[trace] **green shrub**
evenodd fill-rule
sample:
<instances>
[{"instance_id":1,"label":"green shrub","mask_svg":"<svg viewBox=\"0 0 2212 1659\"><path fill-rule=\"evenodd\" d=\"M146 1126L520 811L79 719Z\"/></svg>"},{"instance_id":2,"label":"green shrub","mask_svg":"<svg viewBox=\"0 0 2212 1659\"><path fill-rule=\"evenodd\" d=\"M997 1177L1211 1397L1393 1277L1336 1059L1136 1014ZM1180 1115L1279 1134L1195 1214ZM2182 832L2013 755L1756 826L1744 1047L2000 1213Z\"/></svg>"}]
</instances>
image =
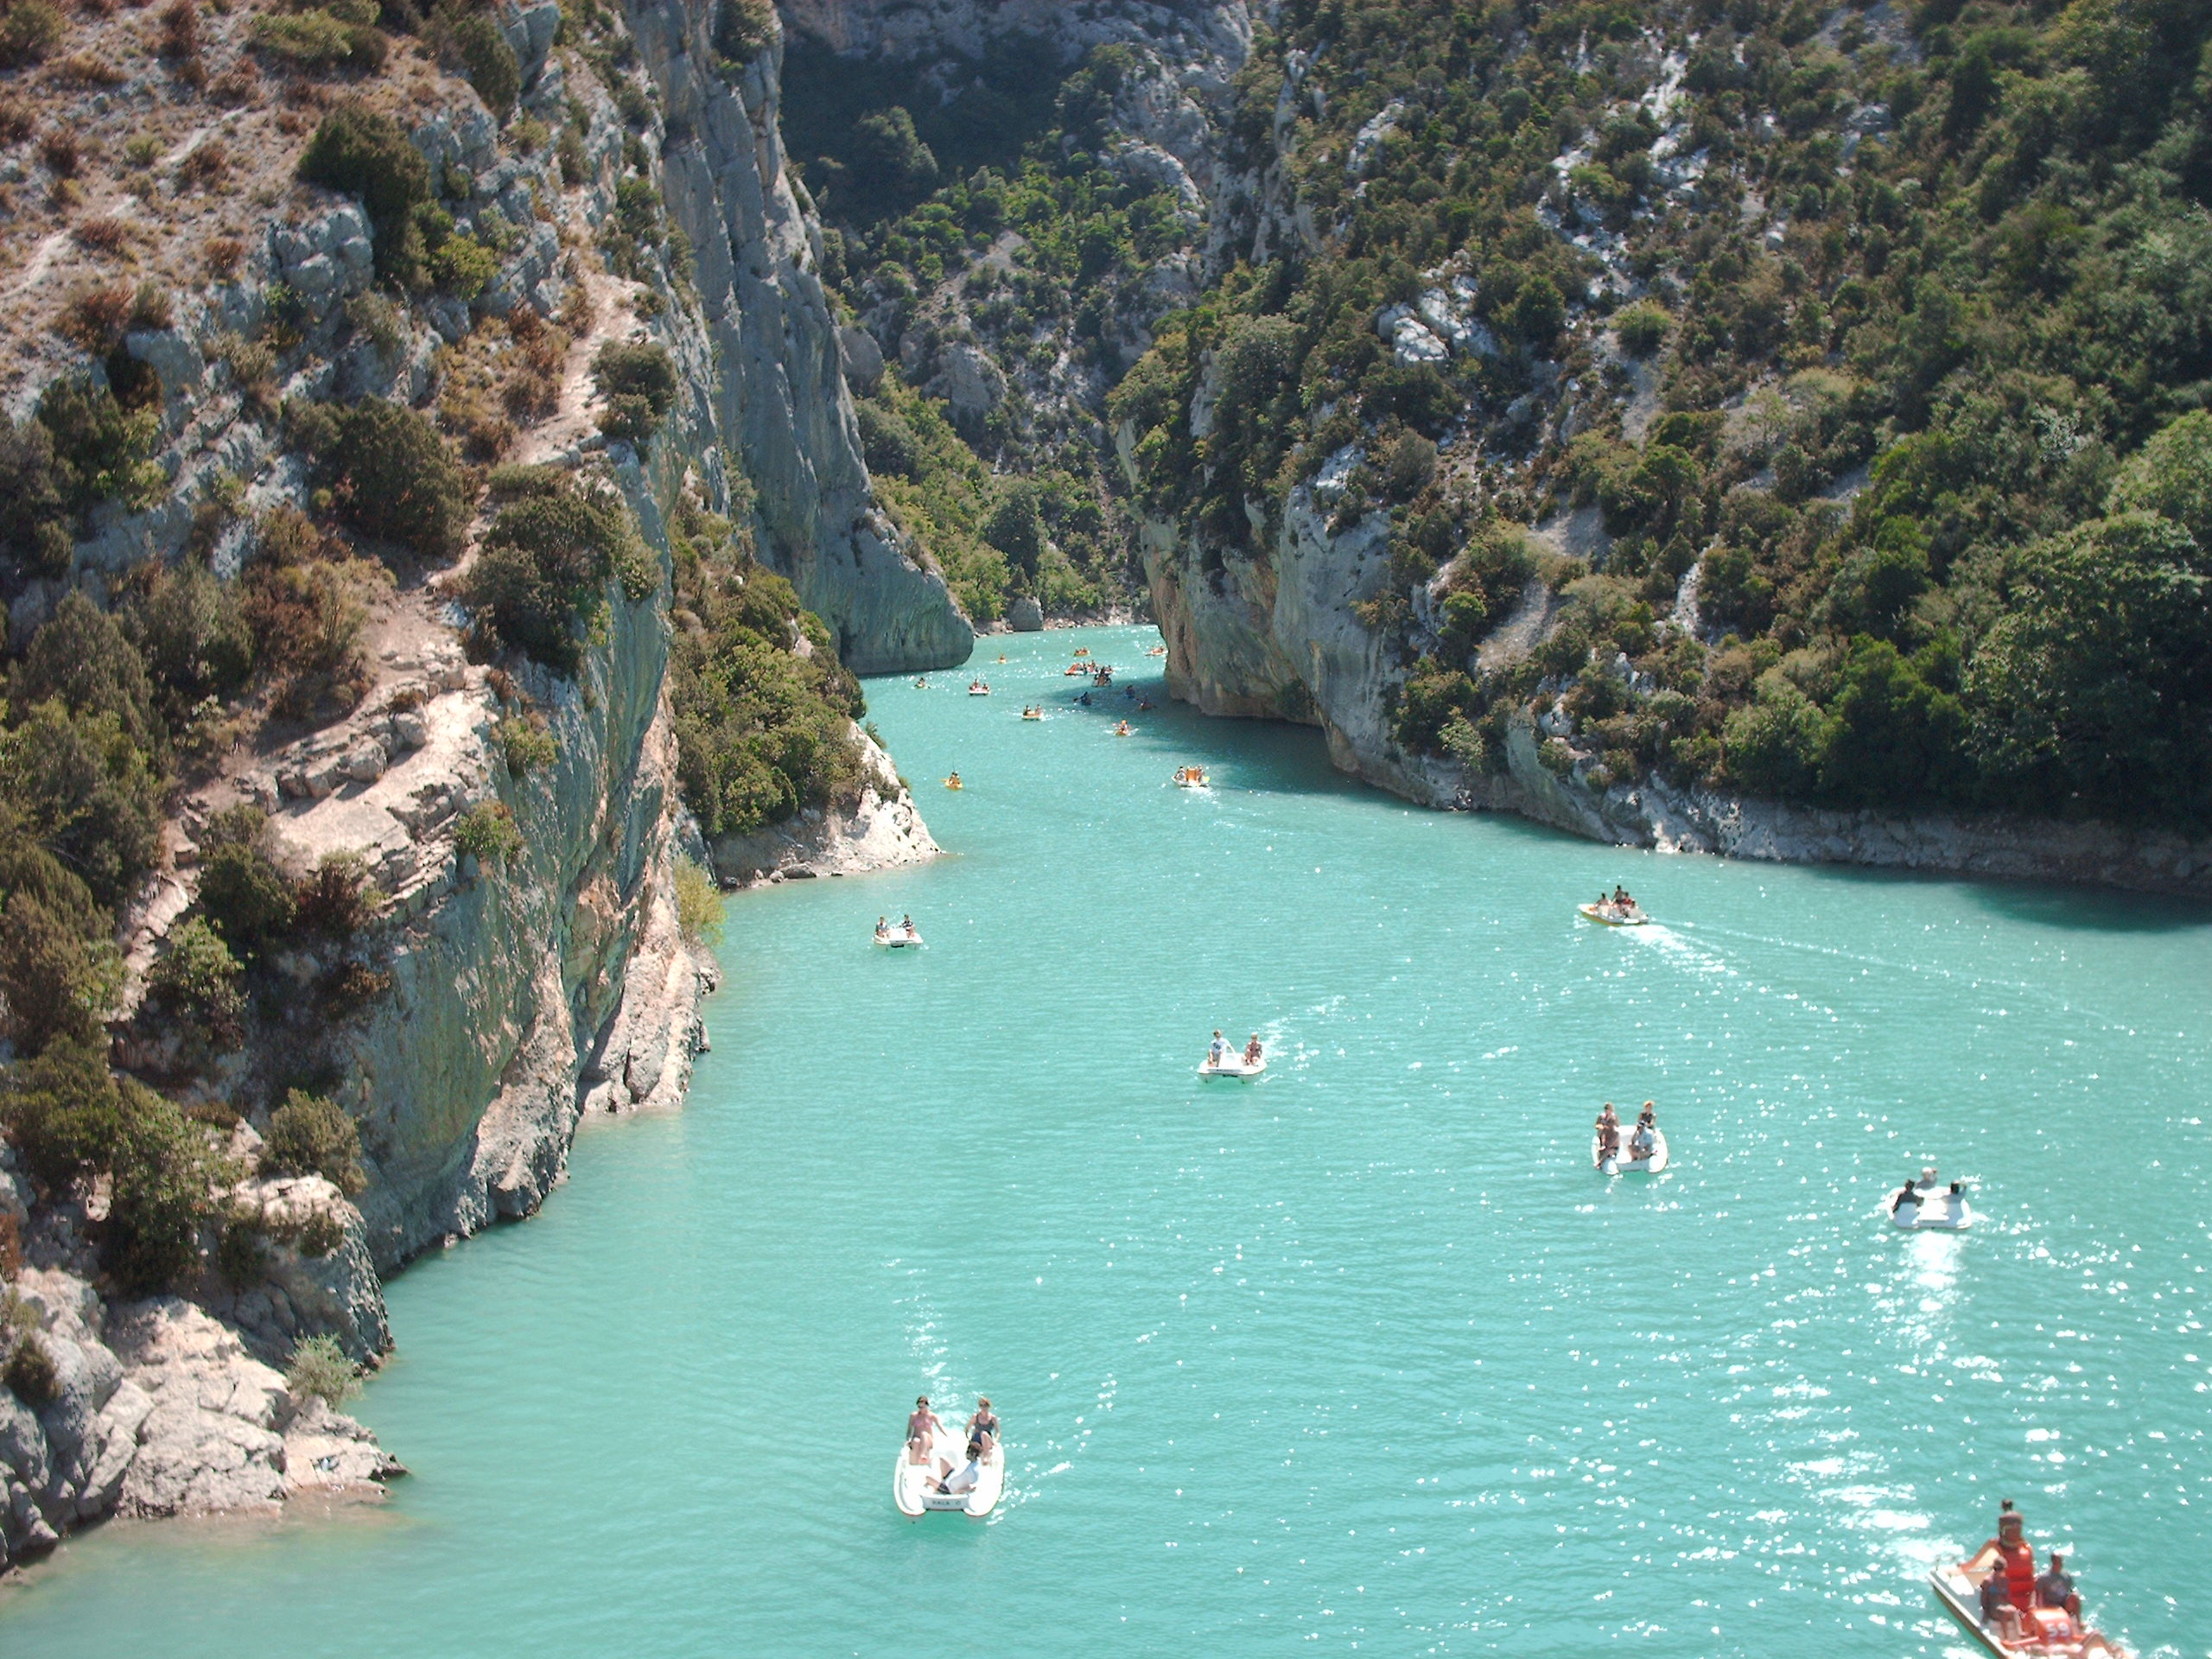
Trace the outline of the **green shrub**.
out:
<instances>
[{"instance_id":1,"label":"green shrub","mask_svg":"<svg viewBox=\"0 0 2212 1659\"><path fill-rule=\"evenodd\" d=\"M466 596L483 629L499 641L569 677L577 671L583 634L600 625L607 613L607 583L619 576L626 594L633 602L652 592L658 579L649 556L637 538L626 505L610 488L594 486L518 499L500 510L486 535L466 582Z\"/></svg>"},{"instance_id":2,"label":"green shrub","mask_svg":"<svg viewBox=\"0 0 2212 1659\"><path fill-rule=\"evenodd\" d=\"M22 1402L36 1409L52 1402L58 1390L58 1371L41 1333L27 1331L14 1339L4 1370L4 1382Z\"/></svg>"},{"instance_id":3,"label":"green shrub","mask_svg":"<svg viewBox=\"0 0 2212 1659\"><path fill-rule=\"evenodd\" d=\"M296 1341L285 1373L285 1387L294 1399L302 1402L310 1397L320 1397L333 1408L343 1404L359 1387L357 1371L335 1338L328 1336L308 1336Z\"/></svg>"},{"instance_id":4,"label":"green shrub","mask_svg":"<svg viewBox=\"0 0 2212 1659\"><path fill-rule=\"evenodd\" d=\"M457 854L476 859L480 864L504 863L523 850L523 837L511 810L502 802L488 801L474 804L455 820L454 842Z\"/></svg>"},{"instance_id":5,"label":"green shrub","mask_svg":"<svg viewBox=\"0 0 2212 1659\"><path fill-rule=\"evenodd\" d=\"M711 946L721 944L725 919L723 898L710 872L689 859L678 859L675 865L674 881L681 934L688 942Z\"/></svg>"},{"instance_id":6,"label":"green shrub","mask_svg":"<svg viewBox=\"0 0 2212 1659\"><path fill-rule=\"evenodd\" d=\"M2111 505L2115 512L2139 511L2155 512L2184 527L2205 552L2212 554L2212 414L2198 409L2180 416L2162 429L2122 467L2113 489Z\"/></svg>"},{"instance_id":7,"label":"green shrub","mask_svg":"<svg viewBox=\"0 0 2212 1659\"><path fill-rule=\"evenodd\" d=\"M142 656L114 618L97 609L81 592L72 590L34 637L10 676L10 695L16 706L23 707L57 698L75 715L112 715L127 739L157 764L167 755L168 737Z\"/></svg>"},{"instance_id":8,"label":"green shrub","mask_svg":"<svg viewBox=\"0 0 2212 1659\"><path fill-rule=\"evenodd\" d=\"M54 902L22 886L9 893L0 912L0 996L5 1002L5 1033L20 1055L35 1055L61 1037L89 1041L98 1039L122 983L121 961L111 939L106 937L107 916L92 905L84 884L56 864L55 872L76 890L77 906Z\"/></svg>"},{"instance_id":9,"label":"green shrub","mask_svg":"<svg viewBox=\"0 0 2212 1659\"><path fill-rule=\"evenodd\" d=\"M672 359L665 347L656 343L607 342L601 346L592 365L594 385L607 404L598 423L607 435L643 446L655 434L675 401L678 383Z\"/></svg>"},{"instance_id":10,"label":"green shrub","mask_svg":"<svg viewBox=\"0 0 2212 1659\"><path fill-rule=\"evenodd\" d=\"M375 27L335 15L342 8L315 8L291 14L264 14L253 20L252 40L256 48L283 61L310 71L326 71L343 67L372 74L383 69L390 47L385 36Z\"/></svg>"},{"instance_id":11,"label":"green shrub","mask_svg":"<svg viewBox=\"0 0 2212 1659\"><path fill-rule=\"evenodd\" d=\"M151 409L124 410L111 391L82 376L67 376L53 383L41 398L35 418L50 436L51 479L63 508L79 513L112 498L140 512L156 504L168 490L167 474L150 458L159 429L159 414Z\"/></svg>"},{"instance_id":12,"label":"green shrub","mask_svg":"<svg viewBox=\"0 0 2212 1659\"><path fill-rule=\"evenodd\" d=\"M50 575L66 573L73 551L67 512L54 478L53 440L47 428L35 418L19 426L0 411L0 551L16 583L33 575Z\"/></svg>"},{"instance_id":13,"label":"green shrub","mask_svg":"<svg viewBox=\"0 0 2212 1659\"><path fill-rule=\"evenodd\" d=\"M0 10L0 69L16 69L41 60L56 49L63 40L67 27L60 11L44 0L10 0Z\"/></svg>"},{"instance_id":14,"label":"green shrub","mask_svg":"<svg viewBox=\"0 0 2212 1659\"><path fill-rule=\"evenodd\" d=\"M111 908L120 902L158 856L164 787L159 775L111 711L74 715L58 697L35 703L16 727L0 734L0 779L30 835L82 878L96 902Z\"/></svg>"},{"instance_id":15,"label":"green shrub","mask_svg":"<svg viewBox=\"0 0 2212 1659\"><path fill-rule=\"evenodd\" d=\"M203 915L235 953L251 960L266 943L286 934L293 925L296 906L292 887L269 853L264 814L256 806L242 805L215 816L201 833L199 900Z\"/></svg>"},{"instance_id":16,"label":"green shrub","mask_svg":"<svg viewBox=\"0 0 2212 1659\"><path fill-rule=\"evenodd\" d=\"M234 1048L243 1040L244 998L240 985L242 969L222 938L202 917L188 918L170 932L166 950L148 973L148 993L211 1048L221 1050Z\"/></svg>"},{"instance_id":17,"label":"green shrub","mask_svg":"<svg viewBox=\"0 0 2212 1659\"><path fill-rule=\"evenodd\" d=\"M360 105L349 103L327 114L301 158L299 175L303 180L361 198L372 226L378 272L386 280L410 286L419 279L423 249L421 233L412 220L415 208L432 200L428 164L396 120Z\"/></svg>"},{"instance_id":18,"label":"green shrub","mask_svg":"<svg viewBox=\"0 0 2212 1659\"><path fill-rule=\"evenodd\" d=\"M240 585L219 579L206 566L188 561L173 567L150 559L132 573L132 584L119 615L124 632L143 658L163 716L180 729L205 697L226 695L244 683L254 665L255 641L244 613Z\"/></svg>"},{"instance_id":19,"label":"green shrub","mask_svg":"<svg viewBox=\"0 0 2212 1659\"><path fill-rule=\"evenodd\" d=\"M367 1185L360 1164L360 1142L357 1124L336 1103L294 1088L272 1115L261 1153L261 1171L264 1175L321 1175L349 1196L359 1193Z\"/></svg>"},{"instance_id":20,"label":"green shrub","mask_svg":"<svg viewBox=\"0 0 2212 1659\"><path fill-rule=\"evenodd\" d=\"M1622 350L1634 359L1647 359L1655 353L1664 342L1671 321L1665 309L1649 302L1640 302L1623 308L1612 320Z\"/></svg>"},{"instance_id":21,"label":"green shrub","mask_svg":"<svg viewBox=\"0 0 2212 1659\"><path fill-rule=\"evenodd\" d=\"M498 273L499 263L495 251L467 233L456 233L444 238L429 257L429 273L438 286L458 299L470 302L479 297Z\"/></svg>"},{"instance_id":22,"label":"green shrub","mask_svg":"<svg viewBox=\"0 0 2212 1659\"><path fill-rule=\"evenodd\" d=\"M721 0L715 16L712 44L724 70L733 72L744 69L774 39L776 21L772 0Z\"/></svg>"},{"instance_id":23,"label":"green shrub","mask_svg":"<svg viewBox=\"0 0 2212 1659\"><path fill-rule=\"evenodd\" d=\"M130 1079L118 1079L107 1066L105 1042L57 1039L40 1056L15 1068L0 1098L0 1120L36 1177L54 1191L67 1191L88 1175L104 1174L110 1178L110 1210L100 1230L100 1259L123 1294L136 1296L165 1292L187 1279L198 1265L197 1230L209 1206L214 1167L204 1132L188 1121L176 1106Z\"/></svg>"},{"instance_id":24,"label":"green shrub","mask_svg":"<svg viewBox=\"0 0 2212 1659\"><path fill-rule=\"evenodd\" d=\"M425 416L403 404L372 397L334 413L332 438L321 458L320 475L333 492L339 512L366 534L401 543L424 559L442 562L459 555L474 508L467 477L453 459L445 442Z\"/></svg>"},{"instance_id":25,"label":"green shrub","mask_svg":"<svg viewBox=\"0 0 2212 1659\"><path fill-rule=\"evenodd\" d=\"M464 16L453 28L453 37L470 83L492 113L503 124L512 113L520 92L520 65L493 13L477 10Z\"/></svg>"},{"instance_id":26,"label":"green shrub","mask_svg":"<svg viewBox=\"0 0 2212 1659\"><path fill-rule=\"evenodd\" d=\"M551 765L557 758L560 747L541 715L534 715L502 718L494 734L500 745L510 772L519 778L537 768Z\"/></svg>"}]
</instances>

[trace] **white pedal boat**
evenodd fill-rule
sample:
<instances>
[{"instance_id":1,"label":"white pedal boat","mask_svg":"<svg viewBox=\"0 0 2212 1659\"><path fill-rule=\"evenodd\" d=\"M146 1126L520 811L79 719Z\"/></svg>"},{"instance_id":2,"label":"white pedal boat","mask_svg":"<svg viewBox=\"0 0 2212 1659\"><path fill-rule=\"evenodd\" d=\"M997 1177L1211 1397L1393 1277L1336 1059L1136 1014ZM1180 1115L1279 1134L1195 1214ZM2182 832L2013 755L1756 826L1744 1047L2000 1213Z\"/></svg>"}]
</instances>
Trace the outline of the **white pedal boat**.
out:
<instances>
[{"instance_id":1,"label":"white pedal boat","mask_svg":"<svg viewBox=\"0 0 2212 1659\"><path fill-rule=\"evenodd\" d=\"M1578 912L1587 919L1602 925L1611 926L1646 925L1651 919L1637 907L1624 911L1611 905L1584 904L1578 906Z\"/></svg>"},{"instance_id":2,"label":"white pedal boat","mask_svg":"<svg viewBox=\"0 0 2212 1659\"><path fill-rule=\"evenodd\" d=\"M947 1464L957 1478L965 1472L968 1464L963 1432L957 1425L944 1425L937 1432L927 1463L919 1465L912 1462L903 1444L895 1456L893 1501L899 1512L912 1521L931 1512L962 1513L979 1521L988 1516L1002 1493L1004 1472L1004 1448L995 1444L979 1462L973 1487L944 1493L936 1490Z\"/></svg>"},{"instance_id":3,"label":"white pedal boat","mask_svg":"<svg viewBox=\"0 0 2212 1659\"><path fill-rule=\"evenodd\" d=\"M2099 1633L2086 1630L2062 1610L2039 1608L2024 1616L2020 1637L2009 1641L1983 1626L1980 1618L1978 1580L1970 1579L1957 1565L1945 1565L1929 1573L1929 1586L1944 1607L1983 1649L1999 1659L2126 1659L2126 1649Z\"/></svg>"},{"instance_id":4,"label":"white pedal boat","mask_svg":"<svg viewBox=\"0 0 2212 1659\"><path fill-rule=\"evenodd\" d=\"M1962 1230L1974 1225L1977 1217L1962 1191L1954 1192L1941 1182L1934 1168L1927 1168L1911 1188L1918 1198L1909 1202L1902 1192L1891 1193L1884 1198L1882 1208L1892 1227L1912 1230Z\"/></svg>"},{"instance_id":5,"label":"white pedal boat","mask_svg":"<svg viewBox=\"0 0 2212 1659\"><path fill-rule=\"evenodd\" d=\"M1218 1065L1211 1061L1202 1063L1197 1070L1201 1077L1249 1078L1257 1077L1267 1070L1267 1062L1263 1055L1257 1062L1247 1065L1240 1053L1233 1053Z\"/></svg>"},{"instance_id":6,"label":"white pedal boat","mask_svg":"<svg viewBox=\"0 0 2212 1659\"><path fill-rule=\"evenodd\" d=\"M890 930L875 937L873 943L878 947L895 950L919 947L925 943L917 931L900 928Z\"/></svg>"},{"instance_id":7,"label":"white pedal boat","mask_svg":"<svg viewBox=\"0 0 2212 1659\"><path fill-rule=\"evenodd\" d=\"M1593 1133L1592 1152L1593 1165L1606 1176L1637 1173L1658 1173L1668 1166L1669 1155L1665 1133L1654 1127L1654 1148L1649 1158L1637 1159L1618 1155L1600 1161L1598 1157L1599 1137ZM1624 1126L1621 1140L1622 1150L1625 1152L1633 1126Z\"/></svg>"},{"instance_id":8,"label":"white pedal boat","mask_svg":"<svg viewBox=\"0 0 2212 1659\"><path fill-rule=\"evenodd\" d=\"M968 695L974 696L987 696L991 695L989 687L986 684L972 684L968 690Z\"/></svg>"}]
</instances>

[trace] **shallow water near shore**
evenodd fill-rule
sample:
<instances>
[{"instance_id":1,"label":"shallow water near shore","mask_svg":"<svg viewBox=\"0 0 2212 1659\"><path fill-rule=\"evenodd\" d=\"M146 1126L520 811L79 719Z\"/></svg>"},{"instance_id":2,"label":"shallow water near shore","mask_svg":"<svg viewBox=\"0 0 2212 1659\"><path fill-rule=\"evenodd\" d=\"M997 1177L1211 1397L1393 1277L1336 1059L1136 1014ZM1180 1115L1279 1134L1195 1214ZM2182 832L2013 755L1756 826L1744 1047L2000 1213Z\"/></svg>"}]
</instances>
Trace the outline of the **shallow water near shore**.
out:
<instances>
[{"instance_id":1,"label":"shallow water near shore","mask_svg":"<svg viewBox=\"0 0 2212 1659\"><path fill-rule=\"evenodd\" d=\"M2146 1655L2212 1651L2202 1565L2212 1548L2204 1027L2212 1002L2212 916L2100 893L1656 856L1577 842L1512 820L1420 812L1335 776L1314 732L1206 720L1166 702L1146 629L986 639L971 670L870 684L872 711L950 856L924 870L785 886L732 899L713 1037L684 1113L590 1127L544 1212L416 1265L390 1287L398 1353L355 1408L415 1472L380 1509L252 1526L106 1528L0 1599L0 1651L176 1656L1268 1653L1586 1654L1619 1643L1650 1656L1966 1653L1924 1587L1929 1565L1988 1535L2000 1496L2018 1500L2039 1542L2069 1541L2092 1614ZM987 1391L1007 1425L1008 1494L990 1522L899 1517L888 1488L905 1410L918 1390L963 1414ZM1656 1099L1675 1162L1662 1177L1605 1181L1586 1166L1595 1106ZM1971 1181L1984 1224L1965 1235L1897 1235L1877 1214L1882 1195L1927 1161ZM1071 706L1075 645L1128 668L1159 709ZM1262 1080L1201 1083L1192 1073L1213 1027L1269 1045ZM1642 931L1591 927L1573 906L1621 881L1660 919ZM872 950L874 919L911 911L929 948ZM1211 768L1209 792L1166 786L1186 762Z\"/></svg>"}]
</instances>

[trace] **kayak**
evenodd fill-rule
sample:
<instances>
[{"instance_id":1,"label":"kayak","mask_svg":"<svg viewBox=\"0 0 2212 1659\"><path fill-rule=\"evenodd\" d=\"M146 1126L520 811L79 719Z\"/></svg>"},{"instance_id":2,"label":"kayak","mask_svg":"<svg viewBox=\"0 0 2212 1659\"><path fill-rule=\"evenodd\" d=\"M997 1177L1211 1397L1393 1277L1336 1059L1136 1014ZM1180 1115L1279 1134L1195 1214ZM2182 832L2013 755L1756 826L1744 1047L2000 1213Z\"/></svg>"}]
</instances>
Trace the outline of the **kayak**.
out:
<instances>
[{"instance_id":1,"label":"kayak","mask_svg":"<svg viewBox=\"0 0 2212 1659\"><path fill-rule=\"evenodd\" d=\"M2015 1659L2020 1656L2037 1656L2044 1659L2082 1659L2109 1654L2115 1659L2125 1659L2126 1650L2099 1633L2084 1628L2062 1609L2035 1608L2021 1614L2022 1633L2017 1640L2008 1640L1981 1624L1978 1580L1970 1579L1957 1565L1940 1567L1929 1574L1930 1586L1945 1608L1987 1653L2001 1659Z\"/></svg>"},{"instance_id":2,"label":"kayak","mask_svg":"<svg viewBox=\"0 0 2212 1659\"><path fill-rule=\"evenodd\" d=\"M976 1481L971 1489L943 1493L936 1490L941 1471L947 1465L956 1473L965 1471L968 1460L959 1428L945 1425L937 1432L927 1464L912 1464L903 1443L895 1456L893 1488L894 1505L912 1521L932 1512L962 1513L979 1521L988 1516L1003 1491L1004 1449L995 1445L978 1463Z\"/></svg>"},{"instance_id":3,"label":"kayak","mask_svg":"<svg viewBox=\"0 0 2212 1659\"><path fill-rule=\"evenodd\" d=\"M1610 905L1583 904L1578 906L1579 913L1587 919L1602 925L1611 926L1646 925L1650 918L1637 908L1624 912Z\"/></svg>"},{"instance_id":4,"label":"kayak","mask_svg":"<svg viewBox=\"0 0 2212 1659\"><path fill-rule=\"evenodd\" d=\"M1592 1152L1593 1166L1607 1176L1636 1173L1658 1173L1668 1166L1669 1156L1665 1134L1654 1127L1654 1150L1649 1158L1637 1159L1620 1156L1601 1161L1597 1158L1600 1138L1593 1133ZM1622 1146L1625 1152L1633 1126L1623 1126Z\"/></svg>"},{"instance_id":5,"label":"kayak","mask_svg":"<svg viewBox=\"0 0 2212 1659\"><path fill-rule=\"evenodd\" d=\"M1198 1068L1198 1074L1202 1077L1250 1078L1259 1076L1267 1070L1267 1062L1264 1057L1255 1063L1248 1065L1239 1055L1233 1055L1218 1065L1211 1061L1204 1063Z\"/></svg>"}]
</instances>

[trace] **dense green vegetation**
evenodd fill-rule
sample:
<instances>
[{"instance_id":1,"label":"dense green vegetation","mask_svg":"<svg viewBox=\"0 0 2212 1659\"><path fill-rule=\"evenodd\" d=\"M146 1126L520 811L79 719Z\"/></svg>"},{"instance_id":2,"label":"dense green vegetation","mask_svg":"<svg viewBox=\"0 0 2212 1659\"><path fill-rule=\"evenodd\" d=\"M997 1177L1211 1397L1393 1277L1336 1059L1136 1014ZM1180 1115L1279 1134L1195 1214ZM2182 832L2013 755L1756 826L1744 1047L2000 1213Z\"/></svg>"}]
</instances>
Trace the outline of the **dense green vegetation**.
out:
<instances>
[{"instance_id":1,"label":"dense green vegetation","mask_svg":"<svg viewBox=\"0 0 2212 1659\"><path fill-rule=\"evenodd\" d=\"M1443 7L1388 0L1292 0L1243 73L1235 137L1256 150L1268 138L1292 51L1314 55L1284 143L1300 200L1330 232L1318 251L1232 271L1117 388L1114 410L1138 433L1150 505L1181 518L1207 549L1264 555L1289 489L1348 443L1365 456L1337 514L1391 512L1394 588L1371 614L1414 659L1399 720L1403 741L1495 766L1512 712L1562 694L1599 784L1656 766L1681 779L1836 804L1971 806L2202 824L2212 808L2212 545L2190 516L2209 486L2204 392L2212 383L2212 13L2179 0L1924 3L1889 35L1863 12L1758 0L1642 10L1586 0ZM1557 506L1595 509L1609 537L1595 569L1551 558L1565 621L1530 660L1481 674L1467 652L1489 627L1422 620L1473 588L1489 625L1503 601L1459 554L1484 524L1526 523ZM1402 362L1376 320L1459 275L1489 347ZM1619 410L1643 358L1656 405L1630 429ZM1406 435L1450 442L1436 471L1403 465ZM1673 102L1655 94L1660 45L1688 60ZM1201 389L1220 392L1211 431L1192 429ZM1676 606L1697 569L1696 630ZM1544 410L1574 407L1573 438Z\"/></svg>"},{"instance_id":2,"label":"dense green vegetation","mask_svg":"<svg viewBox=\"0 0 2212 1659\"><path fill-rule=\"evenodd\" d=\"M584 644L603 628L609 612L608 586L616 581L632 603L649 596L658 582L650 555L639 541L628 507L604 481L575 482L564 474L546 470L523 483L524 492L498 511L468 572L464 591L484 635L570 677L576 674Z\"/></svg>"},{"instance_id":3,"label":"dense green vegetation","mask_svg":"<svg viewBox=\"0 0 2212 1659\"><path fill-rule=\"evenodd\" d=\"M747 833L806 809L852 804L864 779L861 747L852 727L865 709L858 683L836 658L834 642L819 619L801 608L790 582L756 562L748 531L692 506L678 513L670 526L677 586L670 690L683 795L709 836Z\"/></svg>"}]
</instances>

